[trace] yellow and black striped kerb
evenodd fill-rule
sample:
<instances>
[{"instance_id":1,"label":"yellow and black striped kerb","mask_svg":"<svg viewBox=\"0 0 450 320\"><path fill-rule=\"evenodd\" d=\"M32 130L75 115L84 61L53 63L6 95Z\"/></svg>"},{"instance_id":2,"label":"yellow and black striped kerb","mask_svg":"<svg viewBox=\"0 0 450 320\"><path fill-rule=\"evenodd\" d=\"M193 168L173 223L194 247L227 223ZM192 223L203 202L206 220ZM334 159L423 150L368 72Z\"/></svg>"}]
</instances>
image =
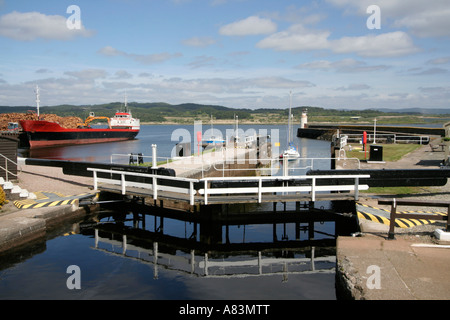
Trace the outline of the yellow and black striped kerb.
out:
<instances>
[{"instance_id":1,"label":"yellow and black striped kerb","mask_svg":"<svg viewBox=\"0 0 450 320\"><path fill-rule=\"evenodd\" d=\"M357 206L358 209L357 212L358 219L363 219L387 225L390 225L390 218L389 220L390 211L385 209L379 208L358 203ZM422 219L415 219L395 218L395 227L400 228L408 228L416 226L429 224L434 222L436 220ZM420 211L405 211L401 212L396 213L398 214L414 213L421 214L434 214L445 215L447 214L442 212Z\"/></svg>"},{"instance_id":2,"label":"yellow and black striped kerb","mask_svg":"<svg viewBox=\"0 0 450 320\"><path fill-rule=\"evenodd\" d=\"M395 219L395 227L400 228L408 228L420 225L424 225L429 224L434 222L434 220L420 219L408 219L399 218ZM385 217L359 211L357 213L359 219L363 219L368 220L375 222L380 223L387 225L390 225L390 219L389 219Z\"/></svg>"},{"instance_id":3,"label":"yellow and black striped kerb","mask_svg":"<svg viewBox=\"0 0 450 320\"><path fill-rule=\"evenodd\" d=\"M53 192L35 192L36 199L30 199L13 201L15 206L20 209L26 209L48 207L52 207L66 205L71 205L79 201L79 199L85 197L89 195L88 193L70 196L66 196L62 194Z\"/></svg>"},{"instance_id":4,"label":"yellow and black striped kerb","mask_svg":"<svg viewBox=\"0 0 450 320\"><path fill-rule=\"evenodd\" d=\"M33 208L50 207L65 205L70 205L78 201L78 199L69 199L67 200L52 201L42 202L36 202L32 200L15 201L15 205L20 209L29 209Z\"/></svg>"}]
</instances>

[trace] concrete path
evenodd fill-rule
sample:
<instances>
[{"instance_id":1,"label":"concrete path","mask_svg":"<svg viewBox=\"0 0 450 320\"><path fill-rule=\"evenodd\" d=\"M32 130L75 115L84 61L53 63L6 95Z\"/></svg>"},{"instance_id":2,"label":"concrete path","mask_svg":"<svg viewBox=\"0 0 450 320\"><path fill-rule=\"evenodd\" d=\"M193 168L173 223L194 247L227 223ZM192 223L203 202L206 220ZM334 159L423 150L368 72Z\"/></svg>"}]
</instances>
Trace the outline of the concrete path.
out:
<instances>
[{"instance_id":1,"label":"concrete path","mask_svg":"<svg viewBox=\"0 0 450 320\"><path fill-rule=\"evenodd\" d=\"M350 237L339 237L337 243L337 275L340 282L346 288L346 292L351 294L353 299L382 300L450 300L450 243L437 240L434 234L435 230L444 228L444 222L440 222L407 228L395 228L396 240L387 240L389 225L361 219L359 220L362 236ZM430 146L426 145L419 148L395 162L375 163L361 163L361 168L380 169L393 169L397 168L406 169L437 169L445 153L432 151ZM450 182L442 187L424 187L420 189L418 194L404 194L400 196L405 199L413 199L450 201ZM373 206L389 212L390 207L377 205L377 197L396 197L396 195L363 194L360 199L361 203L367 206ZM398 207L398 211L436 211L436 208Z\"/></svg>"},{"instance_id":2,"label":"concrete path","mask_svg":"<svg viewBox=\"0 0 450 320\"><path fill-rule=\"evenodd\" d=\"M377 300L450 300L450 275L449 271L450 261L450 246L436 244L413 235L405 237L399 237L395 240L388 240L376 235L366 234L362 237L338 237L337 252L338 269L349 284L349 289L352 293L354 299Z\"/></svg>"}]
</instances>

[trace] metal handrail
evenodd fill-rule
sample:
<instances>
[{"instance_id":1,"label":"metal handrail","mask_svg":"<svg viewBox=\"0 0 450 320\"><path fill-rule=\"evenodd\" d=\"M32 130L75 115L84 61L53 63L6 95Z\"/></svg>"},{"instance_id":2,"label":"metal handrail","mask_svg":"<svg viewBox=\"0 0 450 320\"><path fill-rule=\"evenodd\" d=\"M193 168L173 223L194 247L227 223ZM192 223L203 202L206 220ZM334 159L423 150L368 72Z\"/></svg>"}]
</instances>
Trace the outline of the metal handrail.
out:
<instances>
[{"instance_id":1,"label":"metal handrail","mask_svg":"<svg viewBox=\"0 0 450 320\"><path fill-rule=\"evenodd\" d=\"M128 172L113 170L93 168L86 169L93 172L94 184L94 190L98 190L98 179L118 184L116 180L104 178L98 178L97 172L101 172L120 175L121 194L126 195L126 186L137 186L151 188L154 200L158 199L158 190L162 190L166 189L175 192L188 194L190 205L194 205L194 196L198 194L203 196L205 205L208 205L208 195L216 194L245 193L258 193L258 203L261 203L263 193L283 192L284 193L306 191L311 193L312 201L315 201L315 196L317 191L349 191L349 186L331 186L325 187L316 185L316 179L336 179L345 178L354 179L355 183L350 187L354 192L355 200L358 200L358 194L359 190L368 188L368 186L359 184L359 178L370 178L370 175L321 175L315 176L311 175L293 176L284 176L266 177L262 176L256 177L252 176L238 177L216 177L197 179L152 174L144 173ZM242 180L258 182L258 187L253 187L233 188L225 190L222 188L211 188L207 185L215 181L219 182L228 181L244 181ZM311 186L292 186L286 185L275 187L263 187L263 181L274 180L288 182L292 180L311 180ZM176 187L169 187L159 184L157 180L171 180L189 182L189 189L178 186ZM126 181L126 176L134 176L152 178L152 183L148 184ZM194 183L203 182L204 188L198 190L194 188Z\"/></svg>"},{"instance_id":2,"label":"metal handrail","mask_svg":"<svg viewBox=\"0 0 450 320\"><path fill-rule=\"evenodd\" d=\"M121 191L124 196L126 193L126 188L127 184L124 176L132 176L152 178L152 183L153 199L156 200L158 195L158 187L157 180L173 180L180 181L189 182L189 189L188 193L190 198L190 204L193 205L194 203L194 197L196 192L194 189L194 183L200 181L197 179L193 179L189 178L168 176L152 174L131 172L127 172L121 171L104 169L92 168L87 168L87 170L93 172L94 184L94 190L97 191L99 179L103 179L106 180L106 178L98 178L97 173L100 172L120 175L121 179L120 186L121 184ZM175 188L176 189L184 189L180 187ZM113 179L108 179L109 181Z\"/></svg>"},{"instance_id":3,"label":"metal handrail","mask_svg":"<svg viewBox=\"0 0 450 320\"><path fill-rule=\"evenodd\" d=\"M349 158L339 157L333 158L297 158L301 161L305 160L309 161L309 166L308 164L304 167L289 166L289 170L302 170L309 169L314 170L314 162L318 160L351 160L356 162L357 169L361 169L360 160L357 158ZM247 161L256 161L249 163L267 162L271 162L270 167L252 168L252 170L259 171L264 171L268 170L275 169L279 170L281 168L272 168L273 162L280 162L280 159L276 158L264 158L262 159L244 159ZM217 171L244 171L249 170L248 168L238 169L240 168L225 169L225 162L218 162L213 164L214 169ZM216 165L223 165L223 167L221 168L216 167Z\"/></svg>"},{"instance_id":4,"label":"metal handrail","mask_svg":"<svg viewBox=\"0 0 450 320\"><path fill-rule=\"evenodd\" d=\"M0 154L0 156L4 158L5 160L5 167L0 166L0 169L4 170L6 174L6 181L9 181L8 173L16 177L18 177L18 174L16 174L8 170L8 161L12 162L14 164L18 167L18 163L17 163L3 155L4 154Z\"/></svg>"},{"instance_id":5,"label":"metal handrail","mask_svg":"<svg viewBox=\"0 0 450 320\"><path fill-rule=\"evenodd\" d=\"M255 176L237 177L218 177L204 178L199 181L204 181L204 189L199 191L199 193L204 195L204 199L205 205L208 204L208 195L215 194L232 194L257 193L258 197L258 203L261 203L263 193L267 193L280 192L284 193L295 192L310 192L312 201L315 201L316 197L316 192L321 191L349 191L348 186L343 185L333 186L317 186L316 181L318 179L354 179L355 182L353 186L354 196L355 200L358 200L360 190L368 189L368 185L359 185L359 179L364 178L370 178L370 175L300 175L298 176L275 176L271 177L263 176L253 177ZM238 188L234 187L230 190L225 190L222 188L208 188L208 182L219 181L254 181L258 182L258 187L246 187ZM274 180L286 182L286 185L275 187L263 187L262 181ZM288 182L293 180L311 180L311 185L307 186L289 186Z\"/></svg>"}]
</instances>

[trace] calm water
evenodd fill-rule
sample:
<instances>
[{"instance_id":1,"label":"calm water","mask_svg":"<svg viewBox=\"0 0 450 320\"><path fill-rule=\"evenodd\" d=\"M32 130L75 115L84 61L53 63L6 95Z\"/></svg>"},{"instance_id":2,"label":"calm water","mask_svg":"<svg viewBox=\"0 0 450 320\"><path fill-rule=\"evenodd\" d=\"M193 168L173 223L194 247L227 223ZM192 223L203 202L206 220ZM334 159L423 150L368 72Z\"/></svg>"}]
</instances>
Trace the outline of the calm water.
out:
<instances>
[{"instance_id":1,"label":"calm water","mask_svg":"<svg viewBox=\"0 0 450 320\"><path fill-rule=\"evenodd\" d=\"M162 217L146 208L116 204L113 209L103 209L95 220L71 222L52 230L47 238L11 255L0 256L0 299L220 299L269 299L273 300L320 299L335 299L334 247L319 240L333 240L335 232L335 222L292 220L262 224L256 222L216 224L179 220ZM65 160L109 162L111 154L141 153L151 156L151 144L158 144L158 157L168 157L180 138L170 139L175 129L184 129L194 135L193 126L162 126L143 126L137 140L124 142L64 147L37 151L25 156ZM303 157L318 158L329 158L330 143L326 142L295 138L294 142L299 148ZM281 151L286 143L286 126L252 126L255 130L266 129L272 138L279 138ZM79 267L79 277L80 289L69 289L67 283L72 274L67 268L73 265ZM270 209L262 205L253 205L245 209L254 213ZM312 233L317 241L313 251L307 241ZM329 161L319 162L314 167L328 169ZM214 127L224 133L232 126L218 126ZM237 207L231 208L229 212L243 210ZM300 173L306 170L292 168ZM245 131L251 126L241 126ZM204 125L203 132L210 128ZM300 162L293 167L301 167Z\"/></svg>"},{"instance_id":2,"label":"calm water","mask_svg":"<svg viewBox=\"0 0 450 320\"><path fill-rule=\"evenodd\" d=\"M199 126L189 125L143 125L140 132L135 140L128 141L86 145L80 145L30 150L19 150L22 156L26 157L37 158L83 161L110 162L112 154L113 161L128 161L128 157L121 157L120 154L141 153L147 157L146 161L151 161L152 149L152 144L157 144L157 154L158 158L166 158L175 155L176 144L180 142L191 142L191 151L196 154L197 148L195 144L197 131L201 131L204 138L211 136L211 130L216 137L222 136L223 138L230 137L234 132L234 127L230 125L214 125L213 129L208 125ZM253 133L265 135L270 135L273 143L279 141L280 147L273 146L274 153L281 153L287 145L287 126L271 125L239 125L239 132L247 135ZM293 131L294 136L293 141L301 153L302 157L320 158L321 157L329 157L329 142L297 138L295 129Z\"/></svg>"}]
</instances>

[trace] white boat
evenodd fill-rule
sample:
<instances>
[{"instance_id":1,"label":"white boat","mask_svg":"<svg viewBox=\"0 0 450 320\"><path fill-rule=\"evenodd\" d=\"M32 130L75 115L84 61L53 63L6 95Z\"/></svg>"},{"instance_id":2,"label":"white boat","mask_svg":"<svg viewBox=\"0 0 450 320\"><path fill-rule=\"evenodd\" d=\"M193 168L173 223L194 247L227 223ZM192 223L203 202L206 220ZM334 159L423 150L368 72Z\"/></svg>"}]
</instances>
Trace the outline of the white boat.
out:
<instances>
[{"instance_id":1,"label":"white boat","mask_svg":"<svg viewBox=\"0 0 450 320\"><path fill-rule=\"evenodd\" d=\"M213 117L211 114L211 124L210 135L206 138L202 139L202 143L212 145L210 144L217 145L224 145L226 141L222 138L223 137L218 138L214 135L215 133L213 126Z\"/></svg>"},{"instance_id":2,"label":"white boat","mask_svg":"<svg viewBox=\"0 0 450 320\"><path fill-rule=\"evenodd\" d=\"M114 116L110 120L110 127L114 129L123 129L140 130L140 120L132 117L131 111L128 110L126 97L125 96L125 101L124 110L122 111L117 111Z\"/></svg>"},{"instance_id":3,"label":"white boat","mask_svg":"<svg viewBox=\"0 0 450 320\"><path fill-rule=\"evenodd\" d=\"M292 94L290 91L290 104L289 108L288 129L288 135L287 142L288 148L281 154L280 155L280 159L294 160L300 157L299 153L293 143L291 139L292 133L291 135L292 127L291 119L292 117L291 110L292 98Z\"/></svg>"},{"instance_id":4,"label":"white boat","mask_svg":"<svg viewBox=\"0 0 450 320\"><path fill-rule=\"evenodd\" d=\"M285 159L290 160L298 159L300 156L296 148L292 145L290 145L280 156L281 159Z\"/></svg>"}]
</instances>

